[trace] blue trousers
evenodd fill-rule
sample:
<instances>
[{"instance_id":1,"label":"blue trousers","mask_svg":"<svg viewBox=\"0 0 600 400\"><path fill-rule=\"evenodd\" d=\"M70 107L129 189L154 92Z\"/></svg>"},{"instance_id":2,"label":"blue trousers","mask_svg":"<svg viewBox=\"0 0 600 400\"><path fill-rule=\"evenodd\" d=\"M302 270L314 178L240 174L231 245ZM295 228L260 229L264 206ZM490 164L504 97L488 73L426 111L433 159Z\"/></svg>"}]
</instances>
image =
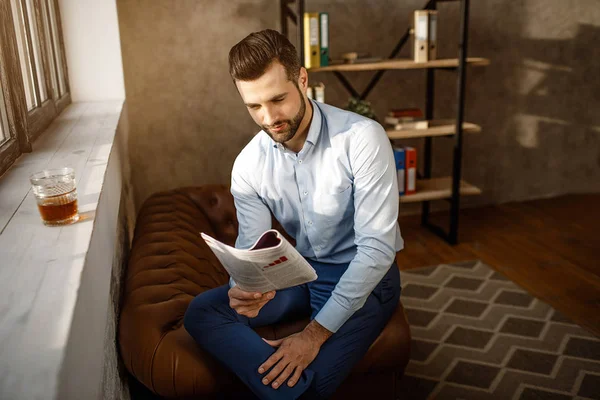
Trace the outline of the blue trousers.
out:
<instances>
[{"instance_id":1,"label":"blue trousers","mask_svg":"<svg viewBox=\"0 0 600 400\"><path fill-rule=\"evenodd\" d=\"M276 350L264 341L253 329L258 327L308 316L314 317L327 301L348 264L328 264L307 260L316 270L318 277L317 281L276 292L276 296L263 307L256 318L251 319L240 315L229 306L228 284L202 293L191 302L184 319L184 326L199 345L237 375L259 399L322 399L330 397L356 364L365 354L372 343L376 339L395 310L400 297L400 280L398 268L394 262L386 275L369 296L365 304L335 333L324 343L315 359L302 374L301 378L292 389L284 382L277 390L260 382L266 374L259 374L258 369Z\"/></svg>"}]
</instances>

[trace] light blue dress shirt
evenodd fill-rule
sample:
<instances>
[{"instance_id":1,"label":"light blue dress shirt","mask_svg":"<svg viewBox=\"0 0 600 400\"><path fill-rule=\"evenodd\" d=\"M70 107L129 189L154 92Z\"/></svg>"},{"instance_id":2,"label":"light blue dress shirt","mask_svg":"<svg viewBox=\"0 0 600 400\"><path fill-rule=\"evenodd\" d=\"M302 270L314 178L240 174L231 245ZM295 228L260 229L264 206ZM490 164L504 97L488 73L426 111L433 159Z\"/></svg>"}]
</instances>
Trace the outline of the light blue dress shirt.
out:
<instances>
[{"instance_id":1,"label":"light blue dress shirt","mask_svg":"<svg viewBox=\"0 0 600 400\"><path fill-rule=\"evenodd\" d=\"M325 305L315 317L316 321L330 331L335 332L365 303L367 298L389 269L397 252L404 247L397 220L399 203L396 171L392 148L384 129L374 121L353 113L311 100L313 115L305 144L299 153L294 153L271 139L264 131L260 131L241 152L236 159L232 171L231 192L234 198L239 224L236 248L249 249L263 232L271 228L271 212L290 236L296 239L296 248L303 257L326 263L350 263Z\"/></svg>"}]
</instances>

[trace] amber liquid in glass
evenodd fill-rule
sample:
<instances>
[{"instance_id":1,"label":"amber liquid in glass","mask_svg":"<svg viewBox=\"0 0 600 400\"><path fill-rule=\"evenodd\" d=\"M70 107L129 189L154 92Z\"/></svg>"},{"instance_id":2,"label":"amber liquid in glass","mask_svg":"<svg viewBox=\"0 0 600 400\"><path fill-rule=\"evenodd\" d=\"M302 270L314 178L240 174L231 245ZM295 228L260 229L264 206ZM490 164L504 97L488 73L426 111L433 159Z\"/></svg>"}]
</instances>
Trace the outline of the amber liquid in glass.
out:
<instances>
[{"instance_id":1,"label":"amber liquid in glass","mask_svg":"<svg viewBox=\"0 0 600 400\"><path fill-rule=\"evenodd\" d=\"M38 204L38 206L41 217L46 224L57 224L71 220L78 214L77 199L72 196L70 193L57 196L54 196L44 199L43 204Z\"/></svg>"}]
</instances>

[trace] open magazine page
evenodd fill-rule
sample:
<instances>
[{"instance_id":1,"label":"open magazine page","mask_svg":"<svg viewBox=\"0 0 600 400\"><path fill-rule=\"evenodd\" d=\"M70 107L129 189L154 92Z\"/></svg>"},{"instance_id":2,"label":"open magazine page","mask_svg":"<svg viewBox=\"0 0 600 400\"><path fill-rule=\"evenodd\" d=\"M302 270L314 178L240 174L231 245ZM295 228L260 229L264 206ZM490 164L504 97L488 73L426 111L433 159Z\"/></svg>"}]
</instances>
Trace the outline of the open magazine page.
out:
<instances>
[{"instance_id":1,"label":"open magazine page","mask_svg":"<svg viewBox=\"0 0 600 400\"><path fill-rule=\"evenodd\" d=\"M200 234L236 283L242 290L263 293L268 291L282 289L298 285L315 280L317 276L313 268L277 230L268 230L260 237L252 248L247 250L237 249L227 245L203 233Z\"/></svg>"}]
</instances>

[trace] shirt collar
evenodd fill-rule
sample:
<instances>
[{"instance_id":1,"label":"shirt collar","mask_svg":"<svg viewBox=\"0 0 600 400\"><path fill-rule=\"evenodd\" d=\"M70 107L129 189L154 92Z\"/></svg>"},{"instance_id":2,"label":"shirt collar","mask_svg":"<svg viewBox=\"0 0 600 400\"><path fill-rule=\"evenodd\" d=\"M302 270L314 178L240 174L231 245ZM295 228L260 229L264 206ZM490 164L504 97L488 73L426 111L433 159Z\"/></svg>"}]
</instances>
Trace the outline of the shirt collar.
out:
<instances>
[{"instance_id":1,"label":"shirt collar","mask_svg":"<svg viewBox=\"0 0 600 400\"><path fill-rule=\"evenodd\" d=\"M310 125L309 130L306 140L314 146L318 140L321 131L322 123L322 117L320 109L315 100L309 99L312 104L313 112L312 120Z\"/></svg>"},{"instance_id":2,"label":"shirt collar","mask_svg":"<svg viewBox=\"0 0 600 400\"><path fill-rule=\"evenodd\" d=\"M316 143L319 137L322 125L322 115L319 107L315 101L311 99L308 100L312 105L313 113L307 136L306 141L307 142L314 146ZM277 143L270 139L273 143L273 147L283 151L286 149L281 143Z\"/></svg>"}]
</instances>

